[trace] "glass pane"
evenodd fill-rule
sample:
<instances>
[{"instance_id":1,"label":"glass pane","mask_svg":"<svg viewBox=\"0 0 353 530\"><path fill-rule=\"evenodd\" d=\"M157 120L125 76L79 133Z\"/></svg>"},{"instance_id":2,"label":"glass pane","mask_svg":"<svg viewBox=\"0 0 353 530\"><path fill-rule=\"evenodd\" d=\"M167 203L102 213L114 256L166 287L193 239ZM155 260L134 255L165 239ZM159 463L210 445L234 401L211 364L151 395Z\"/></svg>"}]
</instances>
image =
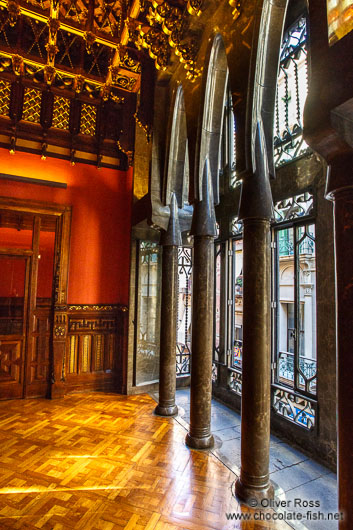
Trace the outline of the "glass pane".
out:
<instances>
[{"instance_id":1,"label":"glass pane","mask_svg":"<svg viewBox=\"0 0 353 530\"><path fill-rule=\"evenodd\" d=\"M53 272L54 258L54 254L55 232L51 232L41 231L40 234L39 248L38 271L37 296L37 304L41 304L41 305L50 303L52 296Z\"/></svg>"},{"instance_id":2,"label":"glass pane","mask_svg":"<svg viewBox=\"0 0 353 530\"><path fill-rule=\"evenodd\" d=\"M0 335L21 335L23 331L24 311L25 280L26 268L26 262L24 258L11 257L5 256L0 256Z\"/></svg>"},{"instance_id":3,"label":"glass pane","mask_svg":"<svg viewBox=\"0 0 353 530\"><path fill-rule=\"evenodd\" d=\"M159 349L160 327L160 296L161 274L161 255L159 246L155 243L145 241L141 241L139 245L138 260L138 286L137 319L137 339L136 362L136 384L139 385L158 381L159 377Z\"/></svg>"},{"instance_id":4,"label":"glass pane","mask_svg":"<svg viewBox=\"0 0 353 530\"><path fill-rule=\"evenodd\" d=\"M278 301L277 306L277 342L278 346L277 373L277 380L287 385L294 386L294 363L295 341L295 275L294 252L294 228L287 228L277 231L277 261L276 268L278 273L277 276Z\"/></svg>"},{"instance_id":5,"label":"glass pane","mask_svg":"<svg viewBox=\"0 0 353 530\"><path fill-rule=\"evenodd\" d=\"M221 245L217 244L215 247L215 316L214 314L215 322L214 350L214 360L219 361L220 351L220 341L221 309Z\"/></svg>"},{"instance_id":6,"label":"glass pane","mask_svg":"<svg viewBox=\"0 0 353 530\"><path fill-rule=\"evenodd\" d=\"M303 17L286 31L282 44L280 58L280 65L277 86L276 108L274 138L274 152L276 168L297 158L308 151L308 147L302 136L303 116L303 111L306 98L308 77L307 70L307 40L306 19Z\"/></svg>"},{"instance_id":7,"label":"glass pane","mask_svg":"<svg viewBox=\"0 0 353 530\"><path fill-rule=\"evenodd\" d=\"M177 334L176 357L176 370L177 376L190 374L191 340L191 315L192 307L191 303L192 285L192 248L179 247L178 252L178 297L177 320Z\"/></svg>"},{"instance_id":8,"label":"glass pane","mask_svg":"<svg viewBox=\"0 0 353 530\"><path fill-rule=\"evenodd\" d=\"M303 227L297 227L297 242L299 262L299 281L300 303L298 319L299 341L299 388L315 394L316 392L316 371L317 367L316 354L316 267L315 244L315 226L314 224Z\"/></svg>"},{"instance_id":9,"label":"glass pane","mask_svg":"<svg viewBox=\"0 0 353 530\"><path fill-rule=\"evenodd\" d=\"M233 278L234 284L234 334L232 358L232 366L235 368L242 368L242 350L243 328L243 278L242 274L243 262L243 239L233 240L233 268L234 274Z\"/></svg>"}]
</instances>

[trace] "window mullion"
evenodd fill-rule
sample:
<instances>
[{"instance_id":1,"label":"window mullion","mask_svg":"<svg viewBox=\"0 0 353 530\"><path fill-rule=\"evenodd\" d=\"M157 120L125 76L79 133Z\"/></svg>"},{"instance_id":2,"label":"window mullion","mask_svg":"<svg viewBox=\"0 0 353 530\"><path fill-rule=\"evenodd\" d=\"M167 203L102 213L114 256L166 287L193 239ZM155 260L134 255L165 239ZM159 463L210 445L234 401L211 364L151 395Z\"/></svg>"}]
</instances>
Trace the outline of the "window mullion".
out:
<instances>
[{"instance_id":1,"label":"window mullion","mask_svg":"<svg viewBox=\"0 0 353 530\"><path fill-rule=\"evenodd\" d=\"M294 277L295 286L294 291L294 327L295 331L294 344L294 386L295 390L300 391L299 378L299 359L300 337L300 277L300 254L298 240L299 239L298 234L300 227L294 225L293 229L294 247L294 264L295 268Z\"/></svg>"},{"instance_id":2,"label":"window mullion","mask_svg":"<svg viewBox=\"0 0 353 530\"><path fill-rule=\"evenodd\" d=\"M227 264L228 268L227 281L227 319L228 325L227 344L228 366L231 362L232 350L232 346L234 342L234 307L235 309L234 300L234 288L235 266L235 255L233 245L233 241L229 240L227 243Z\"/></svg>"}]
</instances>

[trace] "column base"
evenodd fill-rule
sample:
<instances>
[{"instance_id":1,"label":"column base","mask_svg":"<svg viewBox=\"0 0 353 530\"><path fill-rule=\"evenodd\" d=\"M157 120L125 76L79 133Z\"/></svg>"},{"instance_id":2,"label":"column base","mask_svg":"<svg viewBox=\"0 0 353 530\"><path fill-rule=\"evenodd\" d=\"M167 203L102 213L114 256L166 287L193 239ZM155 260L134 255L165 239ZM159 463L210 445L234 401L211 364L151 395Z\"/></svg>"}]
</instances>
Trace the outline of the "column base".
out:
<instances>
[{"instance_id":1,"label":"column base","mask_svg":"<svg viewBox=\"0 0 353 530\"><path fill-rule=\"evenodd\" d=\"M208 449L213 447L214 445L214 438L212 434L206 435L208 436L198 437L192 436L189 432L186 436L185 441L186 445L191 448L196 449Z\"/></svg>"},{"instance_id":2,"label":"column base","mask_svg":"<svg viewBox=\"0 0 353 530\"><path fill-rule=\"evenodd\" d=\"M238 478L235 484L235 493L238 499L245 503L251 507L262 507L261 501L264 499L274 499L274 485L270 482L265 486L261 487L247 486L243 484L240 478Z\"/></svg>"},{"instance_id":3,"label":"column base","mask_svg":"<svg viewBox=\"0 0 353 530\"><path fill-rule=\"evenodd\" d=\"M162 406L158 404L155 409L154 412L156 415L165 417L176 416L178 413L178 409L177 405L167 406Z\"/></svg>"}]
</instances>

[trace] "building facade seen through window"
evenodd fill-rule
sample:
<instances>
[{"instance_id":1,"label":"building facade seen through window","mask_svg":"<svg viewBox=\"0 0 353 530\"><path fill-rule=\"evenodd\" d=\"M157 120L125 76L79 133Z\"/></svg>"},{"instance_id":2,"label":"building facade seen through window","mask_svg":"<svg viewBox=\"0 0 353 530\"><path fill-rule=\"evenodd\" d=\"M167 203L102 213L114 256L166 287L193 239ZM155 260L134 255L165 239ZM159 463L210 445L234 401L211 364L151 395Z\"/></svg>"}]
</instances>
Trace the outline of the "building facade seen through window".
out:
<instances>
[{"instance_id":1,"label":"building facade seen through window","mask_svg":"<svg viewBox=\"0 0 353 530\"><path fill-rule=\"evenodd\" d=\"M275 204L277 222L273 231L274 252L273 257L274 283L273 322L274 344L273 359L273 404L277 413L302 426L309 429L315 425L316 419L315 400L317 385L316 326L316 266L315 225L312 219L308 218L312 212L313 198L309 192Z\"/></svg>"}]
</instances>

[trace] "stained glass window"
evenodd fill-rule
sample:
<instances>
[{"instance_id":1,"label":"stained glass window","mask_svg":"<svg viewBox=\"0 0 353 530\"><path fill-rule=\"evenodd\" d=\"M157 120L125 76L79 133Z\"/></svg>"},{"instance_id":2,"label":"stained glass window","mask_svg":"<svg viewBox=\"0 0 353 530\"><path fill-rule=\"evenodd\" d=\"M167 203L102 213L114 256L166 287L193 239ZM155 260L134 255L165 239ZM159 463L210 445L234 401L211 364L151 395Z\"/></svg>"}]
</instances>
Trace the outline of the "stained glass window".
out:
<instances>
[{"instance_id":1,"label":"stained glass window","mask_svg":"<svg viewBox=\"0 0 353 530\"><path fill-rule=\"evenodd\" d=\"M353 29L353 1L349 0L327 0L327 8L328 28L329 44L332 45L347 34Z\"/></svg>"},{"instance_id":2,"label":"stained glass window","mask_svg":"<svg viewBox=\"0 0 353 530\"><path fill-rule=\"evenodd\" d=\"M274 154L276 168L298 158L308 152L309 148L303 138L303 113L308 87L307 35L306 18L302 17L285 32L280 54L280 61L277 88L274 130Z\"/></svg>"}]
</instances>

